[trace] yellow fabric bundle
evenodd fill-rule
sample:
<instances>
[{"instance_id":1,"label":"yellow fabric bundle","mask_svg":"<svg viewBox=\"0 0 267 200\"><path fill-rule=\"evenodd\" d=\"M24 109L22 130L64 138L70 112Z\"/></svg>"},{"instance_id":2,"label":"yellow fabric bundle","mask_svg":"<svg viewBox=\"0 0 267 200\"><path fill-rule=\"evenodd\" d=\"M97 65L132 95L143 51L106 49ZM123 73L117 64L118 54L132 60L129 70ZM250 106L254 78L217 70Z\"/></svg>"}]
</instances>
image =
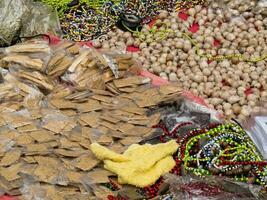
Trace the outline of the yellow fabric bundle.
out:
<instances>
[{"instance_id":1,"label":"yellow fabric bundle","mask_svg":"<svg viewBox=\"0 0 267 200\"><path fill-rule=\"evenodd\" d=\"M160 177L162 175L169 172L175 165L175 161L173 160L172 155L177 151L178 147L177 142L173 140L169 142L161 144L153 145L149 144L141 145L136 144L132 145L122 154L118 154L96 143L95 143L90 146L92 151L98 159L103 160L105 168L110 171L118 175L118 180L120 184L128 184L133 185L139 187L145 187L154 184Z\"/></svg>"}]
</instances>

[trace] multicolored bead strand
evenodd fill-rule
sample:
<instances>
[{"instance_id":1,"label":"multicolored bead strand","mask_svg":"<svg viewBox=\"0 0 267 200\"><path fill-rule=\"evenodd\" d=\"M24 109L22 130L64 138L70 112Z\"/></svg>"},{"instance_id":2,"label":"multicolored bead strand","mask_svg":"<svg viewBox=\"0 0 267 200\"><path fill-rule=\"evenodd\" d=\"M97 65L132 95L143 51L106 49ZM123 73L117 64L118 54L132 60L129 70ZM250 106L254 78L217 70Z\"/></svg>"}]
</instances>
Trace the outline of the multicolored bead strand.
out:
<instances>
[{"instance_id":1,"label":"multicolored bead strand","mask_svg":"<svg viewBox=\"0 0 267 200\"><path fill-rule=\"evenodd\" d=\"M225 176L229 176L233 178L237 181L247 182L253 178L255 179L255 182L267 188L267 181L264 177L264 170L266 171L267 162L264 162L252 141L242 128L234 124L227 124L225 125L221 125L211 129L207 129L195 130L190 133L181 141L181 145L179 153L181 156L185 170L199 176L216 175ZM206 144L200 144L204 142Z\"/></svg>"}]
</instances>

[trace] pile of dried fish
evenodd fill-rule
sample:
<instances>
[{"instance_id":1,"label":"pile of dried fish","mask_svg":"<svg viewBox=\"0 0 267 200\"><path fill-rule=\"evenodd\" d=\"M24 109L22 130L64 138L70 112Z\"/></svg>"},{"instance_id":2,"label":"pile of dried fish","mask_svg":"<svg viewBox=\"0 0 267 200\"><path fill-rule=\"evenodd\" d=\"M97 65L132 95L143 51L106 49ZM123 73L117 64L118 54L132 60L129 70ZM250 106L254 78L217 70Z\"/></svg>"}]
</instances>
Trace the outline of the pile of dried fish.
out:
<instances>
[{"instance_id":1,"label":"pile of dried fish","mask_svg":"<svg viewBox=\"0 0 267 200\"><path fill-rule=\"evenodd\" d=\"M107 188L103 183L108 183L111 179L116 182L116 177L111 173L105 170L100 162L94 157L89 148L91 142L97 142L119 153L123 152L131 144L140 142L146 137L151 135L154 131L151 127L160 121L160 113L147 114L149 110L169 101L177 100L180 96L181 89L175 85L168 85L157 88L151 87L150 79L137 76L132 74L137 65L129 55L103 53L68 42L64 42L52 47L42 41L31 41L4 49L0 62L3 80L0 86L0 192L18 196L22 199L53 199L58 200L69 199L106 199L108 195L115 195L115 192Z\"/></svg>"}]
</instances>

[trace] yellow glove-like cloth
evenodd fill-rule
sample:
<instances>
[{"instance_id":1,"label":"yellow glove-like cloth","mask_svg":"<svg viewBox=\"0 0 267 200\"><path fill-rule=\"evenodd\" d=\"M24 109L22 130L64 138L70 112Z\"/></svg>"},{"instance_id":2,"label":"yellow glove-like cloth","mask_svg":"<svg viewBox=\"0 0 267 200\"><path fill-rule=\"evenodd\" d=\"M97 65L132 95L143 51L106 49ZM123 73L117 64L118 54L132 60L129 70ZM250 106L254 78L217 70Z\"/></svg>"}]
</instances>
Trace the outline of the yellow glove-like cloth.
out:
<instances>
[{"instance_id":1,"label":"yellow glove-like cloth","mask_svg":"<svg viewBox=\"0 0 267 200\"><path fill-rule=\"evenodd\" d=\"M154 184L162 175L169 172L175 166L175 162L172 156L178 149L178 144L173 140L167 143L153 145L149 144L141 145L136 144L132 145L122 154L118 154L96 143L91 145L91 149L97 158L104 161L104 167L108 170L118 175L118 180L120 184L128 184L143 188L144 187Z\"/></svg>"}]
</instances>

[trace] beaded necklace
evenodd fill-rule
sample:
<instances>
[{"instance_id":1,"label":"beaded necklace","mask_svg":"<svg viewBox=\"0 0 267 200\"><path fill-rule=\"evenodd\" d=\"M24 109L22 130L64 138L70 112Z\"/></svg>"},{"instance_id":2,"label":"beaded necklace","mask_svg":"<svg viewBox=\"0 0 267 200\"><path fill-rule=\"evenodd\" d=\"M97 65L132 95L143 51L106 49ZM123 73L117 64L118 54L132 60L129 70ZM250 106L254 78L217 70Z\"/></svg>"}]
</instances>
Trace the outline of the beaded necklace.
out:
<instances>
[{"instance_id":1,"label":"beaded necklace","mask_svg":"<svg viewBox=\"0 0 267 200\"><path fill-rule=\"evenodd\" d=\"M233 124L227 124L225 125L220 125L212 129L203 129L191 131L185 138L181 140L181 146L178 155L180 155L182 159L184 168L187 172L191 172L199 176L216 175L233 177L236 181L249 182L255 182L267 188L267 181L265 177L267 170L266 166L267 162L263 162L263 160L252 141L242 128ZM204 142L204 145L200 144Z\"/></svg>"}]
</instances>

